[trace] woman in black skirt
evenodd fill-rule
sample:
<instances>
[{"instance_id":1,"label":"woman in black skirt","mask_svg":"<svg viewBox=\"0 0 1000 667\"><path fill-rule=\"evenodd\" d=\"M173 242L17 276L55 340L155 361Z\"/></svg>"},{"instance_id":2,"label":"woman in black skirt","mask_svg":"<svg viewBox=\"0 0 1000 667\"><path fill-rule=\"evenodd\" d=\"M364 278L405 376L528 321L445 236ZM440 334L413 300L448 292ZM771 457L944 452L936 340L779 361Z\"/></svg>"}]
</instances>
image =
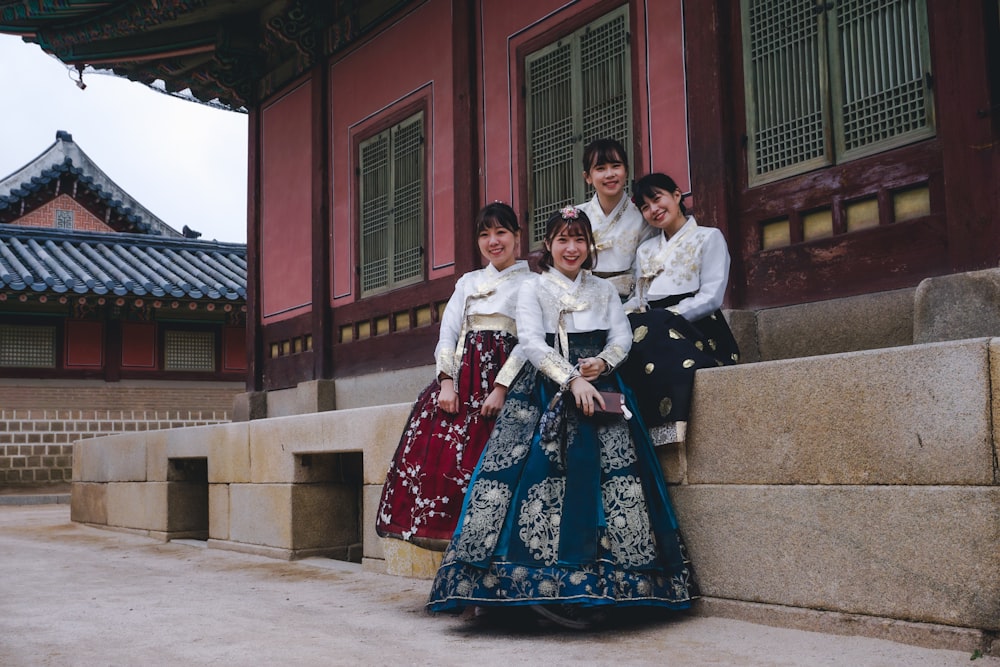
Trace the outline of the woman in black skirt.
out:
<instances>
[{"instance_id":1,"label":"woman in black skirt","mask_svg":"<svg viewBox=\"0 0 1000 667\"><path fill-rule=\"evenodd\" d=\"M728 281L730 258L725 239L718 228L699 226L693 217L687 214L680 189L672 178L662 173L651 173L634 182L632 197L647 223L662 232L640 245L636 259L636 286L632 296L625 304L633 334L633 345L627 361L622 369L623 377L636 393L641 413L648 427L667 426L688 420L695 372L699 369L736 364L739 354L737 344L720 309Z\"/></svg>"}]
</instances>

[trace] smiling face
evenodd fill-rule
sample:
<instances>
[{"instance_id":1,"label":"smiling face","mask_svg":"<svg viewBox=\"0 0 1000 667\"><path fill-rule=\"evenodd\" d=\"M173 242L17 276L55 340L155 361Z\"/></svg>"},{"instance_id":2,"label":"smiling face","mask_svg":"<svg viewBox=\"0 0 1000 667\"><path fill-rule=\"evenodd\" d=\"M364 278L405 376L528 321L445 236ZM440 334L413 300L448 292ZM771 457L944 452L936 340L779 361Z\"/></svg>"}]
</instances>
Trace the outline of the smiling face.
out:
<instances>
[{"instance_id":1,"label":"smiling face","mask_svg":"<svg viewBox=\"0 0 1000 667\"><path fill-rule=\"evenodd\" d=\"M512 266L516 260L519 243L519 234L514 232L499 224L481 229L478 236L478 244L481 254L499 271Z\"/></svg>"},{"instance_id":2,"label":"smiling face","mask_svg":"<svg viewBox=\"0 0 1000 667\"><path fill-rule=\"evenodd\" d=\"M590 242L584 230L578 225L564 224L545 240L546 247L552 257L552 263L555 269L570 279L574 281L589 257L589 250Z\"/></svg>"},{"instance_id":3,"label":"smiling face","mask_svg":"<svg viewBox=\"0 0 1000 667\"><path fill-rule=\"evenodd\" d=\"M587 184L593 187L599 198L603 202L617 202L623 194L627 180L628 170L621 158L618 158L592 165L588 171L584 172L584 178Z\"/></svg>"},{"instance_id":4,"label":"smiling face","mask_svg":"<svg viewBox=\"0 0 1000 667\"><path fill-rule=\"evenodd\" d=\"M672 192L653 186L651 196L644 196L640 209L643 217L650 226L660 229L669 237L681 229L686 221L686 217L681 208L681 193L679 189Z\"/></svg>"},{"instance_id":5,"label":"smiling face","mask_svg":"<svg viewBox=\"0 0 1000 667\"><path fill-rule=\"evenodd\" d=\"M598 138L585 145L582 159L583 175L587 184L594 188L606 216L619 203L627 185L629 168L627 152L621 142L612 138Z\"/></svg>"}]
</instances>

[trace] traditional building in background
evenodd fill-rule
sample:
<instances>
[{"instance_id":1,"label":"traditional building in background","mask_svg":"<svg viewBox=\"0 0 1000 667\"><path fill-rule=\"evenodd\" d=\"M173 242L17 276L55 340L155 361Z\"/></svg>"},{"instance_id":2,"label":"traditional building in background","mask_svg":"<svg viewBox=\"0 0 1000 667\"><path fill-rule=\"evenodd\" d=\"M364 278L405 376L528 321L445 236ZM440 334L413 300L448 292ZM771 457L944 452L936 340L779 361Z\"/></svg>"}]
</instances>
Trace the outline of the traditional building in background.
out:
<instances>
[{"instance_id":1,"label":"traditional building in background","mask_svg":"<svg viewBox=\"0 0 1000 667\"><path fill-rule=\"evenodd\" d=\"M0 182L0 427L0 483L36 483L70 480L72 441L110 433L222 422L229 420L234 396L242 390L246 367L245 326L246 266L245 245L192 239L196 232L179 233L136 202L92 162L66 132L59 131L54 144L34 160Z\"/></svg>"}]
</instances>

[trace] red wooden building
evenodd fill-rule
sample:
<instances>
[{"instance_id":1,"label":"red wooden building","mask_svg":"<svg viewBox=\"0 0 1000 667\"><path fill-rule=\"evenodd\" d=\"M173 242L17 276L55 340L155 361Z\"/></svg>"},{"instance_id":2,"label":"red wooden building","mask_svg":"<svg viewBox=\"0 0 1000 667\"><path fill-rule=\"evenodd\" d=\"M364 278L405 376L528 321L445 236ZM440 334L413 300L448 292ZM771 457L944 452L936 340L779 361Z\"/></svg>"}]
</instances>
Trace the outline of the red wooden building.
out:
<instances>
[{"instance_id":1,"label":"red wooden building","mask_svg":"<svg viewBox=\"0 0 1000 667\"><path fill-rule=\"evenodd\" d=\"M835 3L800 0L411 0L228 2L201 0L94 2L86 8L1 0L0 31L23 35L71 66L109 68L138 82L154 82L250 113L250 195L248 225L248 390L250 394L427 365L437 333L435 324L457 276L479 264L470 225L476 210L487 200L510 200L529 228L523 251L531 250L547 211L585 196L579 165L582 146L596 136L619 136L631 150L632 172L666 171L691 190L699 221L724 229L733 258L729 308L747 312L914 287L925 278L997 266L1000 255L1000 198L997 139L1000 134L1000 13L996 0L849 0Z\"/></svg>"}]
</instances>

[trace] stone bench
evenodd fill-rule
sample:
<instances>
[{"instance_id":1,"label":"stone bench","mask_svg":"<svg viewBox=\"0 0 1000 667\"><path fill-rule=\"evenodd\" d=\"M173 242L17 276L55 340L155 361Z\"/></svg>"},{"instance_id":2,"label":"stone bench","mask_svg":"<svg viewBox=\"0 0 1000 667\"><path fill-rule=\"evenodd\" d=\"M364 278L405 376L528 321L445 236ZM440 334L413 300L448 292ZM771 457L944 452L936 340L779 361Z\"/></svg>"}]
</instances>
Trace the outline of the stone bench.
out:
<instances>
[{"instance_id":1,"label":"stone bench","mask_svg":"<svg viewBox=\"0 0 1000 667\"><path fill-rule=\"evenodd\" d=\"M143 533L158 539L205 538L209 547L237 550L287 559L324 555L353 560L374 559L376 570L383 559L381 540L368 527L374 525L375 510L386 471L410 408L408 403L182 429L125 434L81 441L75 444L71 512L74 521Z\"/></svg>"}]
</instances>

